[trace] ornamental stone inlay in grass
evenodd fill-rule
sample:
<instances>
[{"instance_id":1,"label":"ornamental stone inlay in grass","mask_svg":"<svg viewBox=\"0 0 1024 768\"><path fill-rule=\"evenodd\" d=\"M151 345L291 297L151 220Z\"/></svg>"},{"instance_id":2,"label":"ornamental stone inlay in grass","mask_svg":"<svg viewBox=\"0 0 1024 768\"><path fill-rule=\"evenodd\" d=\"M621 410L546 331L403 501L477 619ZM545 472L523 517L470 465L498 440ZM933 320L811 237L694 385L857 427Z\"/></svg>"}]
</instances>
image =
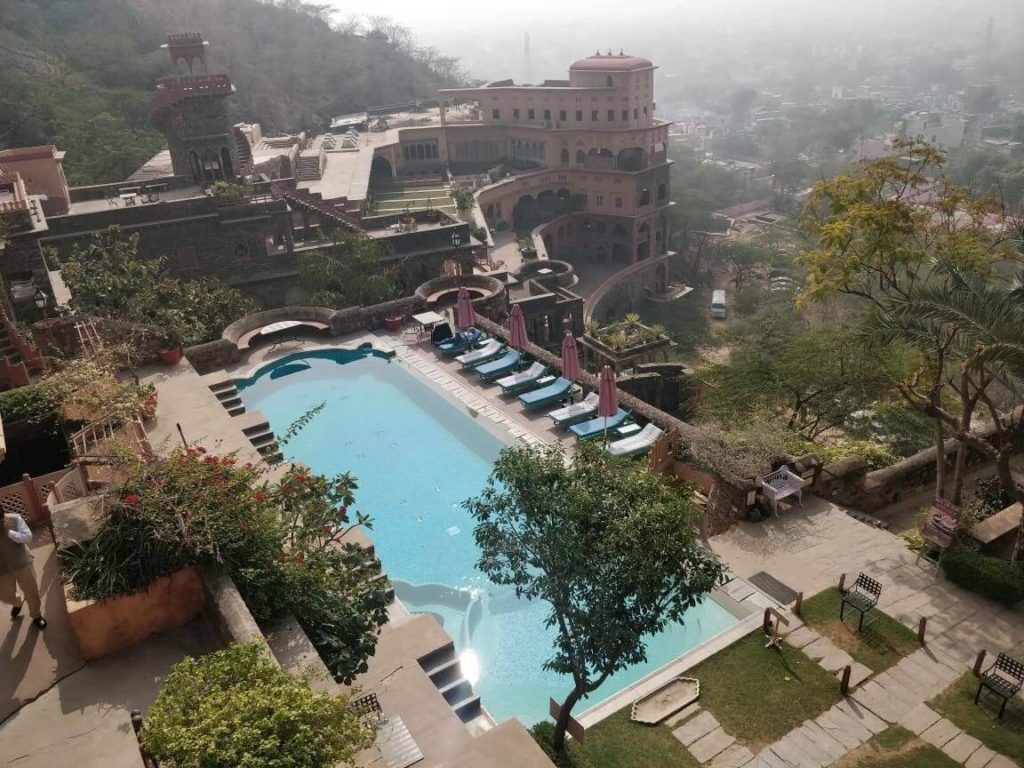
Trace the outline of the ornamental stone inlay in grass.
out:
<instances>
[{"instance_id":1,"label":"ornamental stone inlay in grass","mask_svg":"<svg viewBox=\"0 0 1024 768\"><path fill-rule=\"evenodd\" d=\"M800 616L804 622L851 656L855 660L877 673L885 670L920 647L915 633L877 608L870 611L865 618L865 627L857 632L858 612L848 607L843 623L839 619L842 594L837 588L829 588L804 601Z\"/></svg>"}]
</instances>

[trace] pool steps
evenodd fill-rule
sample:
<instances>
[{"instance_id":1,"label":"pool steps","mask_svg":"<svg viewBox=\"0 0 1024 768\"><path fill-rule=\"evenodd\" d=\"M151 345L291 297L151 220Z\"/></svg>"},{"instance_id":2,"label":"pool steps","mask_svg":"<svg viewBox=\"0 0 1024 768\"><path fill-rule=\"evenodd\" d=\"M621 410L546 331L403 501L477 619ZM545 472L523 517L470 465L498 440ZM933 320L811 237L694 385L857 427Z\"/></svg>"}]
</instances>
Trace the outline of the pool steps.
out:
<instances>
[{"instance_id":1,"label":"pool steps","mask_svg":"<svg viewBox=\"0 0 1024 768\"><path fill-rule=\"evenodd\" d=\"M276 437L268 422L266 420L241 429L244 435L269 464L278 464L284 461L284 457ZM231 417L239 416L247 412L234 380L225 380L209 385L209 388Z\"/></svg>"},{"instance_id":2,"label":"pool steps","mask_svg":"<svg viewBox=\"0 0 1024 768\"><path fill-rule=\"evenodd\" d=\"M236 416L245 413L245 407L235 384L233 381L226 381L217 384L211 385L210 389L231 416Z\"/></svg>"},{"instance_id":3,"label":"pool steps","mask_svg":"<svg viewBox=\"0 0 1024 768\"><path fill-rule=\"evenodd\" d=\"M463 675L459 661L456 655L453 642L449 642L419 659L419 664L455 713L465 723L479 716L482 710L480 697L473 689L472 685Z\"/></svg>"}]
</instances>

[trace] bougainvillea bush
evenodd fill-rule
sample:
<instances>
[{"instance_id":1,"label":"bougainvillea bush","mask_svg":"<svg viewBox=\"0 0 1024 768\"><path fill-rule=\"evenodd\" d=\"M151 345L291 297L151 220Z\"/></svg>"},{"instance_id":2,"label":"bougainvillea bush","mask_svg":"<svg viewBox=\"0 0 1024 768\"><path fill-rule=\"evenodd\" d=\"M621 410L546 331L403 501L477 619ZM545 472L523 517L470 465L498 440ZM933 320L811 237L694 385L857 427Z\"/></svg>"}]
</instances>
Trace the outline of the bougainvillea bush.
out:
<instances>
[{"instance_id":1,"label":"bougainvillea bush","mask_svg":"<svg viewBox=\"0 0 1024 768\"><path fill-rule=\"evenodd\" d=\"M109 498L103 523L94 538L61 551L65 574L76 598L97 600L141 590L157 579L190 564L221 566L233 577L257 622L270 621L290 611L296 616L334 675L345 682L365 669L366 658L372 653L378 628L386 621L387 586L378 561L357 545L344 542L344 536L354 525L370 525L367 517L350 513L357 484L349 474L329 478L291 467L278 482L267 482L263 465L239 464L233 456L218 456L193 446L152 462L135 456L121 457L126 478Z\"/></svg>"}]
</instances>

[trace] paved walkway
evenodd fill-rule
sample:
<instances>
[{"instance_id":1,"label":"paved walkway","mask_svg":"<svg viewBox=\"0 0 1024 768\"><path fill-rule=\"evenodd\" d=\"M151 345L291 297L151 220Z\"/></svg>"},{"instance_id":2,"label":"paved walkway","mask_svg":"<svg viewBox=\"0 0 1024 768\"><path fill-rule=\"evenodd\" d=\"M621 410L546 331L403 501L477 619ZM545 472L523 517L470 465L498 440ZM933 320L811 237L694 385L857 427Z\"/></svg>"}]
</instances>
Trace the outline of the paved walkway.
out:
<instances>
[{"instance_id":1,"label":"paved walkway","mask_svg":"<svg viewBox=\"0 0 1024 768\"><path fill-rule=\"evenodd\" d=\"M1020 648L1024 640L1024 617L951 585L928 565L916 566L915 557L898 537L855 520L841 508L813 497L804 508L791 508L779 518L758 524L742 524L711 540L712 548L726 560L736 575L746 578L762 570L808 596L838 582L839 574L866 572L884 585L879 607L914 629L922 615L928 619L927 645L876 675L798 619L789 628L784 642L803 651L827 670L838 675L847 664L853 668L851 694L813 720L809 720L754 756L725 731L711 714L703 710L685 714L673 732L699 762L711 768L824 768L838 761L892 724L902 725L968 768L1009 768L1016 763L986 747L926 706L927 702L964 674L981 648L993 651Z\"/></svg>"},{"instance_id":2,"label":"paved walkway","mask_svg":"<svg viewBox=\"0 0 1024 768\"><path fill-rule=\"evenodd\" d=\"M34 628L25 608L21 619L10 620L7 604L0 604L0 724L13 714L18 708L40 696L63 678L82 667L83 662L69 622L55 553L46 528L35 530L35 539L32 549L35 569L43 601L43 611L49 626L42 632Z\"/></svg>"}]
</instances>

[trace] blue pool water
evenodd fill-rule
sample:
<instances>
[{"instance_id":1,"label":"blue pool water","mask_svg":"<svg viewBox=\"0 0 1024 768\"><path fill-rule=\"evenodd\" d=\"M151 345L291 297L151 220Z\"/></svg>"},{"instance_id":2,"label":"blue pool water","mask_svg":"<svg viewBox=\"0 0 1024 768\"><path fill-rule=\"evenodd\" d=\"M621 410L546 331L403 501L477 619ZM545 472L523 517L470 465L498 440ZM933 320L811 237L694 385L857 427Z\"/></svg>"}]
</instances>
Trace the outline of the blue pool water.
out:
<instances>
[{"instance_id":1,"label":"blue pool water","mask_svg":"<svg viewBox=\"0 0 1024 768\"><path fill-rule=\"evenodd\" d=\"M488 711L499 721L516 716L527 726L547 716L549 696L561 700L570 688L569 681L541 668L551 651L554 631L544 627L547 603L518 600L507 588L495 587L475 566L479 554L472 535L473 522L460 503L483 490L493 463L504 444L500 437L397 363L368 351L357 353L330 350L298 353L273 364L239 386L247 410L261 410L278 434L320 402L326 408L283 449L288 458L306 463L313 471L329 475L348 470L358 478L357 508L373 517L372 540L399 597L410 612L429 612L442 621L460 652L471 650L479 661L479 680L475 687ZM697 645L736 624L738 619L710 599L688 613L685 625L675 625L648 641L648 661L611 677L578 711L607 697Z\"/></svg>"}]
</instances>

